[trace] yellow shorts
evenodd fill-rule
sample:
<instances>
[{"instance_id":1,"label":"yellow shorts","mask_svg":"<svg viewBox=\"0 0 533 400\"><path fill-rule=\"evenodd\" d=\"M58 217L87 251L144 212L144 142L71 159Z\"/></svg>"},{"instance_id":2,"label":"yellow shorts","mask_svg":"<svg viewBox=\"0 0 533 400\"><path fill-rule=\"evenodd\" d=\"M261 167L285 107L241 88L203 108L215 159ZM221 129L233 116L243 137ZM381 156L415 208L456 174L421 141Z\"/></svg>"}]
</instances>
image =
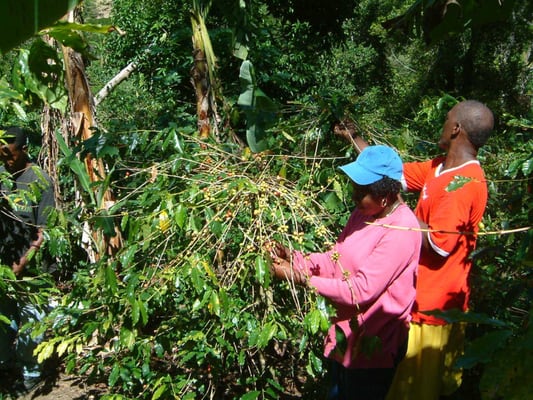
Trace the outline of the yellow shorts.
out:
<instances>
[{"instance_id":1,"label":"yellow shorts","mask_svg":"<svg viewBox=\"0 0 533 400\"><path fill-rule=\"evenodd\" d=\"M399 365L386 400L438 400L440 395L450 395L462 384L462 370L452 368L455 361L463 352L465 332L465 323L448 324L439 326L411 323L407 353L404 359Z\"/></svg>"}]
</instances>

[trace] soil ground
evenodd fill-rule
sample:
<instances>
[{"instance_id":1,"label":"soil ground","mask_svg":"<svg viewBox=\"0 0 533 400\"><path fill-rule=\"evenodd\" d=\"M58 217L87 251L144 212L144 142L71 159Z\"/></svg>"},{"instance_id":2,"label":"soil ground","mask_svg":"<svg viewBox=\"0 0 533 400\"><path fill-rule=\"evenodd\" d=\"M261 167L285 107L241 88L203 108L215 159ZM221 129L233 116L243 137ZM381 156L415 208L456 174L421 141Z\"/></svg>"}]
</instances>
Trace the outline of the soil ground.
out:
<instances>
[{"instance_id":1,"label":"soil ground","mask_svg":"<svg viewBox=\"0 0 533 400\"><path fill-rule=\"evenodd\" d=\"M106 390L106 385L101 385L97 384L89 385L78 377L64 373L61 366L49 366L45 371L43 379L30 391L23 393L6 392L4 387L0 394L0 400L13 400L11 399L30 400L34 399L41 400L89 400L98 399ZM1 387L6 381L2 381Z\"/></svg>"},{"instance_id":2,"label":"soil ground","mask_svg":"<svg viewBox=\"0 0 533 400\"><path fill-rule=\"evenodd\" d=\"M89 388L82 384L76 377L72 377L67 375L62 374L53 380L46 380L38 385L29 393L14 398L18 399L27 400L33 399L46 400L82 400L97 399L94 389Z\"/></svg>"}]
</instances>

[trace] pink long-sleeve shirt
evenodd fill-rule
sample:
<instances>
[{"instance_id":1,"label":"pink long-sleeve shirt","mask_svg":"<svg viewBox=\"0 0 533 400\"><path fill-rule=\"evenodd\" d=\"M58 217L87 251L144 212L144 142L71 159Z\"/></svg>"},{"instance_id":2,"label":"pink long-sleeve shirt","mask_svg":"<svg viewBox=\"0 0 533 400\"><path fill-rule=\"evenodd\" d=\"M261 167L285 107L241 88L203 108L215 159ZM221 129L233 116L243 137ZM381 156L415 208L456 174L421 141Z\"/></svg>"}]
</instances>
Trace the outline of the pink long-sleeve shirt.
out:
<instances>
[{"instance_id":1,"label":"pink long-sleeve shirt","mask_svg":"<svg viewBox=\"0 0 533 400\"><path fill-rule=\"evenodd\" d=\"M388 368L392 367L399 348L407 339L411 310L415 297L415 284L421 244L421 232L408 228L419 228L418 222L412 211L402 203L391 215L378 219L362 215L356 208L331 251L323 253L304 254L300 252L294 252L293 265L306 271L311 277L309 282L312 287L316 288L319 294L331 300L337 311L325 340L324 356L337 360L347 368ZM361 352L354 352L356 337L362 333L366 338L379 337L382 346L369 357ZM347 346L344 354L334 350L336 346L336 326L342 329L347 340ZM359 327L349 321L355 316ZM401 228L398 229L379 225L387 225Z\"/></svg>"}]
</instances>

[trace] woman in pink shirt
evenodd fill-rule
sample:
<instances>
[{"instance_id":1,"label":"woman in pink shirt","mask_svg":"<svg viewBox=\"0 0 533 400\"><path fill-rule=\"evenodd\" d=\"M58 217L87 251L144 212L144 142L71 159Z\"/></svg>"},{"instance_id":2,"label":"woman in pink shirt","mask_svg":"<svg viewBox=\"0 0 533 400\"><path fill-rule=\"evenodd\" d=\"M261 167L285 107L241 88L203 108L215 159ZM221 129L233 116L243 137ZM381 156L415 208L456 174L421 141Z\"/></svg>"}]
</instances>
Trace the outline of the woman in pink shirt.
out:
<instances>
[{"instance_id":1,"label":"woman in pink shirt","mask_svg":"<svg viewBox=\"0 0 533 400\"><path fill-rule=\"evenodd\" d=\"M365 148L355 161L340 168L351 178L354 189L353 200L356 207L333 248L327 252L306 254L296 251L291 252L279 243L272 246L273 272L277 278L292 279L298 284L313 288L321 295L330 300L335 307L336 312L325 340L324 355L333 362L330 374L332 378L331 399L385 399L398 362L405 356L411 310L415 297L415 282L421 244L421 235L418 222L411 210L399 200L400 182L402 174L402 161L395 151L387 146L378 145Z\"/></svg>"}]
</instances>

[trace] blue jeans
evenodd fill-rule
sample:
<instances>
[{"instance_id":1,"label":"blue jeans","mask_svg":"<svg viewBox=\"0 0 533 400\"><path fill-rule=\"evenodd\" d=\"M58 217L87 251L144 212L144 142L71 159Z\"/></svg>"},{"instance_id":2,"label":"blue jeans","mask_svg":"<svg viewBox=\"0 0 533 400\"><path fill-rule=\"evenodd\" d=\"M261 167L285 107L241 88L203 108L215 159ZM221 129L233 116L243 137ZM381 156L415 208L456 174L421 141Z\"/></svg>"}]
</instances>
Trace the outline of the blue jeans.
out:
<instances>
[{"instance_id":1,"label":"blue jeans","mask_svg":"<svg viewBox=\"0 0 533 400\"><path fill-rule=\"evenodd\" d=\"M5 369L20 368L24 379L38 378L41 374L40 367L33 352L36 347L42 340L41 336L34 338L31 337L31 329L26 329L22 330L21 327L28 323L34 323L43 319L45 312L34 305L30 303L16 302L6 297L2 297L0 308L0 312L11 321L9 327L4 324L0 328L0 368Z\"/></svg>"}]
</instances>

